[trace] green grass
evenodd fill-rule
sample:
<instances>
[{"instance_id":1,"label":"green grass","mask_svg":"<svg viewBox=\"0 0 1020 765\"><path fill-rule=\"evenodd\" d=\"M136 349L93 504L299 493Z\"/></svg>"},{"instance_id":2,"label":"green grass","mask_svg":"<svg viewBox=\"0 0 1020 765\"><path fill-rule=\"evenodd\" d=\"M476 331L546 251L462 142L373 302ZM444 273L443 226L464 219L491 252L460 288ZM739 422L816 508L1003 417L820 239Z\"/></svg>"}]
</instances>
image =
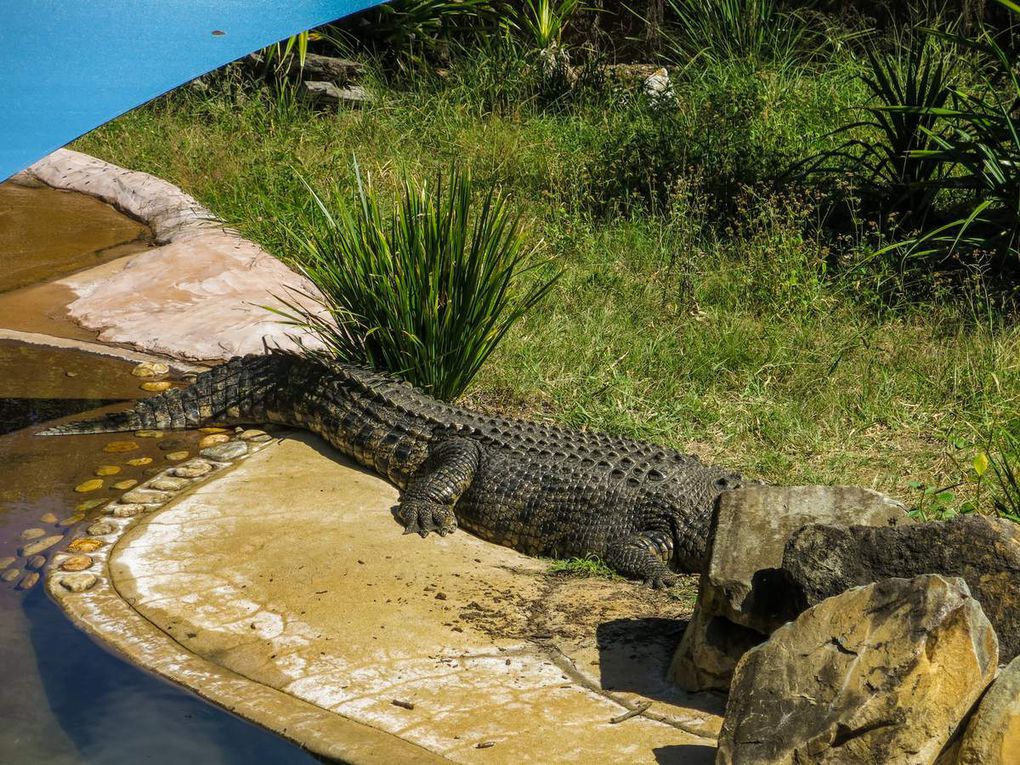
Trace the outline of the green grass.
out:
<instances>
[{"instance_id":1,"label":"green grass","mask_svg":"<svg viewBox=\"0 0 1020 765\"><path fill-rule=\"evenodd\" d=\"M619 574L597 557L589 555L582 558L570 558L552 561L548 571L553 574L582 578L594 578L617 579L621 578Z\"/></svg>"},{"instance_id":2,"label":"green grass","mask_svg":"<svg viewBox=\"0 0 1020 765\"><path fill-rule=\"evenodd\" d=\"M511 330L465 394L466 404L661 442L774 483L847 483L873 487L914 502L918 485L941 486L956 483L980 446L980 433L1009 418L1020 400L1020 329L987 307L980 282L967 289L932 289L924 302L903 300L881 273L849 266L874 243L865 224L837 242L822 227L809 190L774 186L767 177L751 177L755 189L744 191L737 175L726 175L728 208L720 218L711 187L702 182L716 158L761 152L745 159L754 168L769 167L773 156L792 160L822 149L844 106L863 101L850 73L859 62L848 61L826 74L745 72L763 85L732 126L747 133L704 146L705 136L691 135L682 155L701 162L679 167L665 206L652 211L639 206L608 215L591 204L592 174L604 161L607 135L622 119L645 117L625 92L551 112L531 103L488 109L455 70L443 84L395 90L379 83L380 100L366 109L319 116L291 99L239 88L177 94L127 115L76 143L76 148L171 180L285 260L296 257L284 229L302 216L309 202L301 177L318 189L334 185L354 197L352 154L383 190L396 188L402 176L429 177L460 161L481 184L498 183L525 221L525 237L565 272L547 298ZM713 78L679 84L681 119L697 125Z\"/></svg>"}]
</instances>

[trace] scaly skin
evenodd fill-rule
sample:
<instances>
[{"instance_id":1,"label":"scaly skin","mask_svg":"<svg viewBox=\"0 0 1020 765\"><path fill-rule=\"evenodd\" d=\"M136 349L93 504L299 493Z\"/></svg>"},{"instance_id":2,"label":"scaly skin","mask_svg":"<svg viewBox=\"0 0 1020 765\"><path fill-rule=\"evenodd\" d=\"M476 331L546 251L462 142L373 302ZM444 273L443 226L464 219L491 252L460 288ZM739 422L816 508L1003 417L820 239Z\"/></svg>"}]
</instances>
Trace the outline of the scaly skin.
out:
<instances>
[{"instance_id":1,"label":"scaly skin","mask_svg":"<svg viewBox=\"0 0 1020 765\"><path fill-rule=\"evenodd\" d=\"M268 422L303 428L320 435L341 452L394 483L402 492L396 514L408 533L446 535L459 526L484 539L532 555L560 558L595 555L619 572L660 588L676 581L674 571L699 572L705 559L712 509L719 492L741 484L737 474L702 464L697 458L662 447L603 434L484 415L440 402L389 376L360 367L323 363L279 351L268 355L239 357L200 375L191 387L171 390L138 403L132 411L111 415L103 420L59 426L40 435L193 428L212 422L235 424Z\"/></svg>"}]
</instances>

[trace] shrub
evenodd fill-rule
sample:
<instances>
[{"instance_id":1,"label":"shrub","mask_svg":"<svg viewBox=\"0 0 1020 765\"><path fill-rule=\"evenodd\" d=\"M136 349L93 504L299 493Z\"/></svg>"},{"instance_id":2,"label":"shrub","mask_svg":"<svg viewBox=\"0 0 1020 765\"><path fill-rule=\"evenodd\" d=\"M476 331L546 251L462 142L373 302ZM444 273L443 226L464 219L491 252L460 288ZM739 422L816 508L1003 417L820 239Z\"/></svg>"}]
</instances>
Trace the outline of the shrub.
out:
<instances>
[{"instance_id":1,"label":"shrub","mask_svg":"<svg viewBox=\"0 0 1020 765\"><path fill-rule=\"evenodd\" d=\"M390 215L384 214L373 186L358 174L358 206L341 205L335 210L312 191L313 212L290 232L300 270L319 288L322 298L306 295L319 309L304 308L294 300L283 300L289 311L281 313L294 325L310 330L323 342L325 357L367 364L394 373L447 401L461 394L512 325L547 293L557 277L543 279L533 272L544 264L535 259L535 250L526 246L520 220L511 211L504 196L491 187L478 207L470 174L455 171L431 184L416 184L404 179Z\"/></svg>"}]
</instances>

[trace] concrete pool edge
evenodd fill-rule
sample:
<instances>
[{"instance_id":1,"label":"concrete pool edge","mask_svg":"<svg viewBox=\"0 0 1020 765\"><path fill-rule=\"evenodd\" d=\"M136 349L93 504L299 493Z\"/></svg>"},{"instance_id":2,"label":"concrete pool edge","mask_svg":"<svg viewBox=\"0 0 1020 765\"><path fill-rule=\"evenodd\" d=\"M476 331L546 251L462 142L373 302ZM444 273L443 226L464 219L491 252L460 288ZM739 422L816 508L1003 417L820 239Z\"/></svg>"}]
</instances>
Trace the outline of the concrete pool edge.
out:
<instances>
[{"instance_id":1,"label":"concrete pool edge","mask_svg":"<svg viewBox=\"0 0 1020 765\"><path fill-rule=\"evenodd\" d=\"M60 149L11 179L13 183L40 182L53 188L86 194L107 203L150 227L157 243L154 248L53 281L70 290L74 297L67 306L68 318L85 329L97 332L100 342L125 345L144 352L199 362L264 351L265 344L293 349L298 331L264 308L267 304L281 307L279 296L312 309L317 292L312 284L256 244L244 238L177 186L147 173L129 170L76 151Z\"/></svg>"}]
</instances>

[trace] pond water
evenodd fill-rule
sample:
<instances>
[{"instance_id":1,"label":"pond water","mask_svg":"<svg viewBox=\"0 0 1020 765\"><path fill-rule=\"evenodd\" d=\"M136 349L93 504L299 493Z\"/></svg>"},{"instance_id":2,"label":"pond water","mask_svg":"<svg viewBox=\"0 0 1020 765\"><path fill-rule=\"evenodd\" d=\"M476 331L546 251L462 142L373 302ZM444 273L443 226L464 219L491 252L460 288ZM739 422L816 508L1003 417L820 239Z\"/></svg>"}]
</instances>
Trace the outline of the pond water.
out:
<instances>
[{"instance_id":1,"label":"pond water","mask_svg":"<svg viewBox=\"0 0 1020 765\"><path fill-rule=\"evenodd\" d=\"M273 734L248 723L126 662L78 630L47 596L41 582L24 590L29 562L17 555L27 532L46 536L72 532L74 517L83 518L82 503L116 497L120 492L109 487L90 493L75 493L75 487L93 476L100 465L118 466L117 480L144 478L167 465L168 443L193 451L199 434L167 434L164 439L134 439L138 447L127 453L104 453L103 445L126 436L100 435L40 439L32 436L47 420L93 416L143 395L128 363L96 355L0 340L0 575L7 572L0 589L0 763L72 765L165 764L315 763L317 759ZM45 189L29 189L33 202L7 184L0 186L0 292L90 266L110 256L111 249L146 241L145 229L101 204L104 223L84 230L76 248L42 236L38 251L23 245L49 221L73 243L75 221L84 226L97 210L95 200ZM83 524L102 511L97 507L84 510Z\"/></svg>"}]
</instances>

